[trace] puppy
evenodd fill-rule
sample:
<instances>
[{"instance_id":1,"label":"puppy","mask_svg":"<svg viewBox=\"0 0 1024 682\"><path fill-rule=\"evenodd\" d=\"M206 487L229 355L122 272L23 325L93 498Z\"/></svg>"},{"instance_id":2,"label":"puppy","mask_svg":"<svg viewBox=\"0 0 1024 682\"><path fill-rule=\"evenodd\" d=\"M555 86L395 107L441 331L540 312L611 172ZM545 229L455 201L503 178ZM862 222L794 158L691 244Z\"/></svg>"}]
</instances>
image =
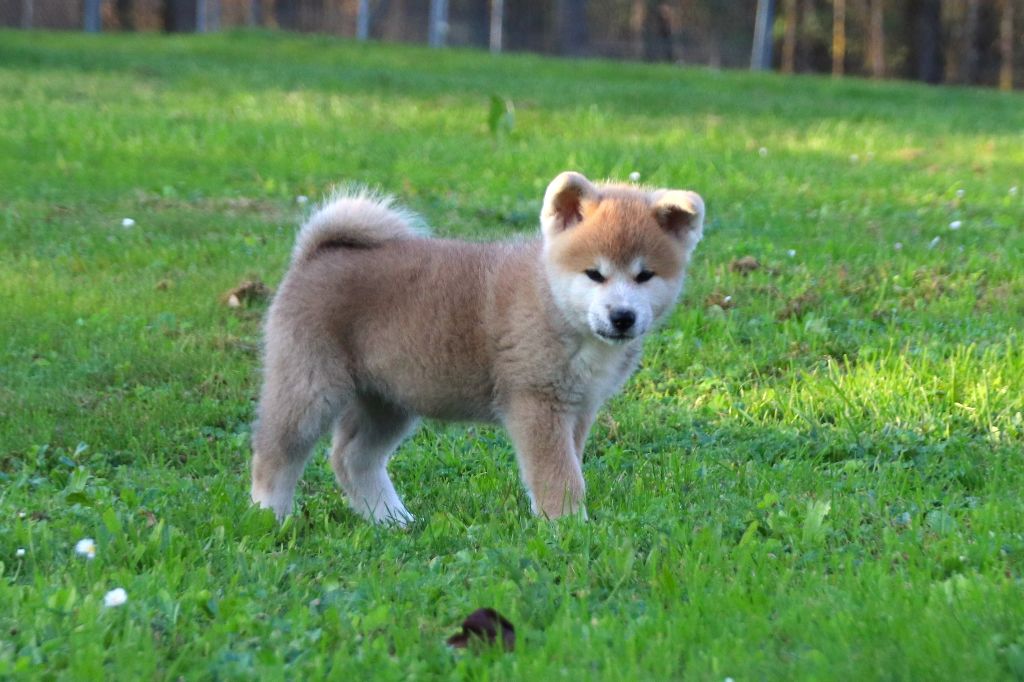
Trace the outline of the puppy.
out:
<instances>
[{"instance_id":1,"label":"puppy","mask_svg":"<svg viewBox=\"0 0 1024 682\"><path fill-rule=\"evenodd\" d=\"M692 252L702 236L705 204L695 192L593 183L579 173L559 174L546 189L540 216L540 240L479 243L430 238L418 229L416 219L386 198L363 192L337 195L320 208L300 230L289 269L269 309L265 324L264 377L253 438L251 500L282 518L291 512L295 487L316 442L329 429L334 432L330 464L353 509L372 521L406 525L413 519L396 492L386 468L391 455L422 418L503 423L511 437L533 512L550 518L585 513L582 462L585 441L599 407L621 387L638 365L644 336L670 312L680 294Z\"/></svg>"}]
</instances>

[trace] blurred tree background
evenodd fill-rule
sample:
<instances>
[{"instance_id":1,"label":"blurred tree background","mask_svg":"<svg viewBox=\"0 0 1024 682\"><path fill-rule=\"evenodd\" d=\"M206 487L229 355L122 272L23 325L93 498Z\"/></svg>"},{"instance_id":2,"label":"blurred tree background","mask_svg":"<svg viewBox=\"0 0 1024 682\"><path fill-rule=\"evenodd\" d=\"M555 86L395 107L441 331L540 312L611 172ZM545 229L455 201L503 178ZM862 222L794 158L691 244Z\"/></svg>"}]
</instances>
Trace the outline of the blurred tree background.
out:
<instances>
[{"instance_id":1,"label":"blurred tree background","mask_svg":"<svg viewBox=\"0 0 1024 682\"><path fill-rule=\"evenodd\" d=\"M489 47L494 51L528 51L577 57L602 57L667 62L723 68L774 68L786 73L817 73L911 79L934 83L1020 87L1024 68L1024 0L670 0L0 0L0 26L28 28L123 30L186 32L252 26L391 41L426 42L437 45Z\"/></svg>"}]
</instances>

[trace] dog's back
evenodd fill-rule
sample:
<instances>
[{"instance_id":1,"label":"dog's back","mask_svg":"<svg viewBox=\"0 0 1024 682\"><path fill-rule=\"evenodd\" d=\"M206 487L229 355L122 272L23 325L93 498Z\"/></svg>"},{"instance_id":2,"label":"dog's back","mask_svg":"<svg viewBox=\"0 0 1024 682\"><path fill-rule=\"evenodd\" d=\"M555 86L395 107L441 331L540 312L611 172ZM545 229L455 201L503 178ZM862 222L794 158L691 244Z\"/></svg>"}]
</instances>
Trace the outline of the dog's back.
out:
<instances>
[{"instance_id":1,"label":"dog's back","mask_svg":"<svg viewBox=\"0 0 1024 682\"><path fill-rule=\"evenodd\" d=\"M268 321L268 338L280 327L303 328L322 344L316 353L329 355L331 364L341 367L356 391L374 394L422 416L462 420L494 420L494 372L492 312L494 283L510 260L523 259L516 249L504 246L402 237L372 246L344 246L325 249L288 272Z\"/></svg>"}]
</instances>

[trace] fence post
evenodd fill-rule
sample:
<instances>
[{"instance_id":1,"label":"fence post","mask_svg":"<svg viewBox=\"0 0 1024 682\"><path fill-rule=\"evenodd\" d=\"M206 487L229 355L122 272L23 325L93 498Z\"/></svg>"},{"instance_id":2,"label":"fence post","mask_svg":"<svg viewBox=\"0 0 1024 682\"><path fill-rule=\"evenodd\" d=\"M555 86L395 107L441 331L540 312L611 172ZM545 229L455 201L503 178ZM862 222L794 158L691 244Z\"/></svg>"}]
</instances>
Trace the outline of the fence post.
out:
<instances>
[{"instance_id":1,"label":"fence post","mask_svg":"<svg viewBox=\"0 0 1024 682\"><path fill-rule=\"evenodd\" d=\"M846 44L846 7L845 0L833 0L833 26L832 49L832 77L839 77L843 75L845 70Z\"/></svg>"},{"instance_id":2,"label":"fence post","mask_svg":"<svg viewBox=\"0 0 1024 682\"><path fill-rule=\"evenodd\" d=\"M262 13L262 0L251 0L250 5L249 22L250 26L261 27L263 24Z\"/></svg>"},{"instance_id":3,"label":"fence post","mask_svg":"<svg viewBox=\"0 0 1024 682\"><path fill-rule=\"evenodd\" d=\"M357 12L357 19L356 36L358 40L363 41L367 40L369 36L370 13L369 0L359 0Z\"/></svg>"},{"instance_id":4,"label":"fence post","mask_svg":"<svg viewBox=\"0 0 1024 682\"><path fill-rule=\"evenodd\" d=\"M490 29L490 52L496 54L502 52L503 32L504 0L491 0Z\"/></svg>"},{"instance_id":5,"label":"fence post","mask_svg":"<svg viewBox=\"0 0 1024 682\"><path fill-rule=\"evenodd\" d=\"M34 22L34 0L22 0L21 7L21 16L20 27L23 29L31 29Z\"/></svg>"},{"instance_id":6,"label":"fence post","mask_svg":"<svg viewBox=\"0 0 1024 682\"><path fill-rule=\"evenodd\" d=\"M772 54L772 41L771 34L774 10L774 0L758 0L751 60L751 70L765 70L771 68Z\"/></svg>"},{"instance_id":7,"label":"fence post","mask_svg":"<svg viewBox=\"0 0 1024 682\"><path fill-rule=\"evenodd\" d=\"M884 6L884 0L872 0L870 5L869 18L870 23L868 45L869 63L872 77L878 79L884 77L885 68Z\"/></svg>"},{"instance_id":8,"label":"fence post","mask_svg":"<svg viewBox=\"0 0 1024 682\"><path fill-rule=\"evenodd\" d=\"M1001 10L999 43L1001 62L999 74L999 90L1008 91L1013 89L1014 80L1013 67L1014 63L1013 52L1013 0L1001 0L999 6Z\"/></svg>"},{"instance_id":9,"label":"fence post","mask_svg":"<svg viewBox=\"0 0 1024 682\"><path fill-rule=\"evenodd\" d=\"M84 31L94 33L100 32L101 28L100 0L85 0L83 5L84 19Z\"/></svg>"},{"instance_id":10,"label":"fence post","mask_svg":"<svg viewBox=\"0 0 1024 682\"><path fill-rule=\"evenodd\" d=\"M206 0L196 0L195 9L195 31L198 33L207 33L207 4Z\"/></svg>"},{"instance_id":11,"label":"fence post","mask_svg":"<svg viewBox=\"0 0 1024 682\"><path fill-rule=\"evenodd\" d=\"M430 14L428 38L428 42L431 47L443 47L446 41L448 26L448 5L447 0L431 0L430 5Z\"/></svg>"}]
</instances>

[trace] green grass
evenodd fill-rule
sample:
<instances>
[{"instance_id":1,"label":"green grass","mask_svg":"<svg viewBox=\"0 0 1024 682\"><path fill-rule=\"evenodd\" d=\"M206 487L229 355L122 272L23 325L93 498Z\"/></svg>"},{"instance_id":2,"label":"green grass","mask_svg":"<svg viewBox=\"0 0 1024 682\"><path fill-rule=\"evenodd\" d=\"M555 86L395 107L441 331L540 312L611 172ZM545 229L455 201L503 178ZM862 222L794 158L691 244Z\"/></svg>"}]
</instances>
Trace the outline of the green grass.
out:
<instances>
[{"instance_id":1,"label":"green grass","mask_svg":"<svg viewBox=\"0 0 1024 682\"><path fill-rule=\"evenodd\" d=\"M509 56L252 34L197 37L0 34L0 676L76 679L370 678L575 679L1024 679L1024 97L983 91ZM299 512L281 527L248 505L248 437L258 379L260 305L228 309L221 294L247 276L279 281L302 213L295 196L319 197L336 181L363 181L395 193L443 234L487 238L534 230L543 187L566 168L619 179L636 170L652 185L692 187L707 199L710 220L681 306L649 343L643 367L598 419L585 464L591 522L544 523L530 517L508 441L498 429L428 424L397 454L392 475L418 521L408 533L372 528L347 510L320 455L299 486ZM519 628L516 652L453 653L444 642L470 610L492 604ZM492 93L515 103L515 130L494 136L487 125ZM129 592L127 605L105 610L102 595L118 585ZM72 546L83 536L98 541L95 560L76 557ZM729 265L749 254L762 266L745 276Z\"/></svg>"}]
</instances>

